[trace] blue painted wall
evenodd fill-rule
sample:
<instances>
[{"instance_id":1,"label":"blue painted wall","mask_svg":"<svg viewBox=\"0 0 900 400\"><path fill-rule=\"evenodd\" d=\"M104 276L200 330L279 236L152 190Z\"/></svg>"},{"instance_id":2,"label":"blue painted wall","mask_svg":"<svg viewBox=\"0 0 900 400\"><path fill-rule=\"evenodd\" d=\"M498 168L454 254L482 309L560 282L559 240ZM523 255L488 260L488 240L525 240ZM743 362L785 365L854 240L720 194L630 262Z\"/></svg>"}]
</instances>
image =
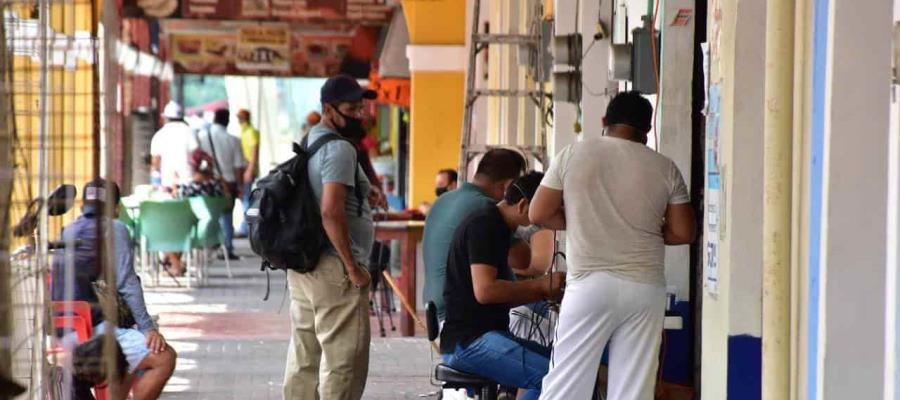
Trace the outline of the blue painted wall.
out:
<instances>
[{"instance_id":1,"label":"blue painted wall","mask_svg":"<svg viewBox=\"0 0 900 400\"><path fill-rule=\"evenodd\" d=\"M728 361L727 386L728 400L761 400L761 373L762 369L761 338L747 335L730 336L728 340Z\"/></svg>"}]
</instances>

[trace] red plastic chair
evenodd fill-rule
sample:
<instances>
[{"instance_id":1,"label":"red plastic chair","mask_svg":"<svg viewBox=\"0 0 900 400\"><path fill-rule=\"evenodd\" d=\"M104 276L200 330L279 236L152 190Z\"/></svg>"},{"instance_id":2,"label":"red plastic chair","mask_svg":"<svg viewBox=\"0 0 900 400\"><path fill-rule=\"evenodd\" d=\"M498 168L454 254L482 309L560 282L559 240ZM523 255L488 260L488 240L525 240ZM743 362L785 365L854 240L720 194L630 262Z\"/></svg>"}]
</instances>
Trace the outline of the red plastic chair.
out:
<instances>
[{"instance_id":1,"label":"red plastic chair","mask_svg":"<svg viewBox=\"0 0 900 400\"><path fill-rule=\"evenodd\" d=\"M93 333L92 313L91 308L89 303L84 301L53 301L52 304L54 315L60 315L67 312L74 312L76 317L77 316L81 317L87 323L87 328L88 338L92 337Z\"/></svg>"},{"instance_id":2,"label":"red plastic chair","mask_svg":"<svg viewBox=\"0 0 900 400\"><path fill-rule=\"evenodd\" d=\"M87 323L82 316L56 316L52 319L56 328L67 328L75 330L79 344L84 342L90 339L89 330Z\"/></svg>"}]
</instances>

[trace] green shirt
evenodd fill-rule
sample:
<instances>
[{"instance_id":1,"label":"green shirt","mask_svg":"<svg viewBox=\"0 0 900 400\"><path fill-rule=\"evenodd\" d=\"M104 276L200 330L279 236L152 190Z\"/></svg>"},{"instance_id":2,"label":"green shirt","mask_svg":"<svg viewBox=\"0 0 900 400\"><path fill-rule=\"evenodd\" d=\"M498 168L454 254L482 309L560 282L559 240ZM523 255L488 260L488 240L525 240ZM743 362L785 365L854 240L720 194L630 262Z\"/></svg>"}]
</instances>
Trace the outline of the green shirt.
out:
<instances>
[{"instance_id":1,"label":"green shirt","mask_svg":"<svg viewBox=\"0 0 900 400\"><path fill-rule=\"evenodd\" d=\"M451 242L458 227L469 215L485 207L494 207L496 202L476 186L465 182L462 186L439 197L429 211L425 224L423 242L423 255L425 266L425 284L423 297L424 302L433 301L437 307L439 319L444 317L444 299L443 294L446 272L446 267Z\"/></svg>"}]
</instances>

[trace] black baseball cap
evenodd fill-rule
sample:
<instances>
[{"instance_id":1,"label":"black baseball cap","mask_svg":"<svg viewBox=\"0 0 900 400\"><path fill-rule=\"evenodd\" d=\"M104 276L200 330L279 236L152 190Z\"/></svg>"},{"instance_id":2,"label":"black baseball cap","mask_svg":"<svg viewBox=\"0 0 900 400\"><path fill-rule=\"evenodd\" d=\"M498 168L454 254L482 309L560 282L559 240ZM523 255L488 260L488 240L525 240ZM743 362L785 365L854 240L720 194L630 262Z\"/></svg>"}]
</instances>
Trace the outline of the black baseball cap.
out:
<instances>
[{"instance_id":1,"label":"black baseball cap","mask_svg":"<svg viewBox=\"0 0 900 400\"><path fill-rule=\"evenodd\" d=\"M336 104L344 102L358 102L364 99L375 99L377 96L376 92L361 87L355 78L347 75L338 75L328 79L322 87L320 95L322 104Z\"/></svg>"},{"instance_id":2,"label":"black baseball cap","mask_svg":"<svg viewBox=\"0 0 900 400\"><path fill-rule=\"evenodd\" d=\"M118 185L114 182L105 180L99 177L85 184L83 192L83 212L87 213L100 211L107 202L110 202L113 207L118 206L120 199L120 191Z\"/></svg>"}]
</instances>

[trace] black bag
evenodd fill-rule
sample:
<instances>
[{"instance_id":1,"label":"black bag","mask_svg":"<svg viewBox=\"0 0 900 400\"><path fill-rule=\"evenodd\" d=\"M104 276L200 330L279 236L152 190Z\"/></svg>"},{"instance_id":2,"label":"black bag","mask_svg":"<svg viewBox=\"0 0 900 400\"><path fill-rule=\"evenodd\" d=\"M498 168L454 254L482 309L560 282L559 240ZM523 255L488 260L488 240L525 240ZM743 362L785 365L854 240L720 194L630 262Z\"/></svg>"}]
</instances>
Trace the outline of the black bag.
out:
<instances>
[{"instance_id":1,"label":"black bag","mask_svg":"<svg viewBox=\"0 0 900 400\"><path fill-rule=\"evenodd\" d=\"M266 176L257 181L256 187L250 194L250 205L245 214L249 229L248 237L253 251L264 259L260 270L272 269L291 270L302 273L310 272L314 269L323 250L328 244L328 239L323 227L320 212L320 207L310 185L308 174L308 161L320 148L331 141L339 140L350 141L336 134L330 133L317 140L312 146L308 146L305 137L302 145L294 144L295 156L275 168ZM356 195L362 205L361 185L355 184Z\"/></svg>"},{"instance_id":2,"label":"black bag","mask_svg":"<svg viewBox=\"0 0 900 400\"><path fill-rule=\"evenodd\" d=\"M131 328L137 323L129 307L121 295L115 287L110 288L105 280L100 279L93 282L92 285L100 304L105 304L114 305L117 312L118 327L125 328Z\"/></svg>"}]
</instances>

